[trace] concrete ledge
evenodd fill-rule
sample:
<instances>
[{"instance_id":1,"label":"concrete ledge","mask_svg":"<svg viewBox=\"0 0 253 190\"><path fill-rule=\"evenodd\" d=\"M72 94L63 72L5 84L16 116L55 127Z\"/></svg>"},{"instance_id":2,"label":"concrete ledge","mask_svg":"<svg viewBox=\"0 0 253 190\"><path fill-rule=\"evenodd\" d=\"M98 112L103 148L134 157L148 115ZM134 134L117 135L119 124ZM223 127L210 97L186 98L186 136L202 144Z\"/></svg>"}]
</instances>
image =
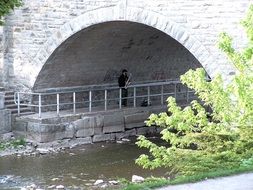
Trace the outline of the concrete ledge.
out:
<instances>
[{"instance_id":1,"label":"concrete ledge","mask_svg":"<svg viewBox=\"0 0 253 190\"><path fill-rule=\"evenodd\" d=\"M77 138L78 139L82 139L91 138L86 142L98 142L126 138L132 136L150 134L156 133L157 129L154 127L145 127L144 121L148 118L151 112L156 111L163 111L163 108L149 107L142 108L138 108L118 110L114 110L102 113L91 113L75 115L72 116L67 114L65 119L64 116L41 119L37 118L37 120L31 116L31 118L25 117L16 118L14 132L21 134L27 138L40 142L48 142L57 140Z\"/></svg>"}]
</instances>

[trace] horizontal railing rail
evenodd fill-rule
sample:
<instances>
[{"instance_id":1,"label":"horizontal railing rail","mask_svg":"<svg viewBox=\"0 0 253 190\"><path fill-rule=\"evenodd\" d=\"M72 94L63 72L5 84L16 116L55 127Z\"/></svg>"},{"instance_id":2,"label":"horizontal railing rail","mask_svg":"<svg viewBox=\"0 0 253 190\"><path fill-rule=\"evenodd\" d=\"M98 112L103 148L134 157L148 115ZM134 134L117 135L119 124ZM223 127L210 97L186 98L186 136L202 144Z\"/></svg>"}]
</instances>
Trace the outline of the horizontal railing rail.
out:
<instances>
[{"instance_id":1,"label":"horizontal railing rail","mask_svg":"<svg viewBox=\"0 0 253 190\"><path fill-rule=\"evenodd\" d=\"M186 102L189 102L190 94L195 92L190 90L186 87L179 81L175 80L176 81L152 82L154 83L136 84L130 85L127 87L129 95L125 97L122 96L122 88L115 86L95 86L91 89L76 89L59 92L60 91L54 92L15 92L14 97L15 104L17 104L18 110L18 116L20 116L20 111L21 106L33 107L38 113L40 119L42 114L42 109L52 107L56 110L58 117L60 113L61 107L66 106L70 106L75 115L77 107L79 105L87 106L88 112L92 112L93 108L99 103L103 103L103 110L108 110L109 102L117 102L111 105L117 105L118 110L122 108L122 101L132 101L132 107L137 107L137 100L142 99L146 101L146 105L151 105L151 99L157 97L156 101L160 101L159 105L164 105L165 100L164 97L173 96L177 99L180 94L184 94ZM63 97L67 95L71 95L71 100ZM45 97L50 97L48 102L41 101L47 98ZM29 99L29 102L25 103L21 99ZM101 95L102 93L102 98L96 99L96 96ZM76 99L82 97L82 101ZM142 91L137 94L137 90ZM68 102L65 102L65 99L68 99ZM112 96L114 97L109 97L109 93ZM159 88L157 89L151 89L153 88Z\"/></svg>"}]
</instances>

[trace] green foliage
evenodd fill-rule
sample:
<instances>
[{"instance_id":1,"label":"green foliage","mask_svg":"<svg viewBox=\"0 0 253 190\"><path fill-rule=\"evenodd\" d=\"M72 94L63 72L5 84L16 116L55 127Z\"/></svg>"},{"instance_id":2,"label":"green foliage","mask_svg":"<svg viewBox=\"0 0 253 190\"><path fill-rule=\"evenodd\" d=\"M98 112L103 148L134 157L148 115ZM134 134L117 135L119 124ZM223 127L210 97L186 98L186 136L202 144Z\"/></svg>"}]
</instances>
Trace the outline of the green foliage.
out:
<instances>
[{"instance_id":1,"label":"green foliage","mask_svg":"<svg viewBox=\"0 0 253 190\"><path fill-rule=\"evenodd\" d=\"M16 147L23 145L21 146L25 146L26 145L26 141L22 138L21 139L17 139L5 142L0 142L0 151L3 150L10 148L18 148Z\"/></svg>"},{"instance_id":2,"label":"green foliage","mask_svg":"<svg viewBox=\"0 0 253 190\"><path fill-rule=\"evenodd\" d=\"M22 4L22 0L1 0L0 3L0 25L3 25L4 22L3 17L8 14L13 10L14 10L15 7L20 7Z\"/></svg>"},{"instance_id":3,"label":"green foliage","mask_svg":"<svg viewBox=\"0 0 253 190\"><path fill-rule=\"evenodd\" d=\"M168 97L168 113L152 114L146 122L148 126L159 126L164 129L161 131L162 139L168 143L167 147L163 146L159 146L142 136L138 138L137 146L149 149L149 155L141 155L135 162L145 168L153 169L159 167L165 167L172 168L172 172L188 175L209 171L210 172L220 169L230 169L246 165L252 164L253 146L253 83L253 8L251 5L249 11L246 17L242 22L248 37L248 44L243 50L239 51L232 47L232 39L228 34L224 33L220 34L219 47L225 53L230 61L236 67L236 73L232 78L229 84L224 84L223 80L221 76L217 76L210 81L205 81L205 72L203 69L191 70L184 74L181 78L182 83L194 90L199 99L192 101L190 105L183 108L179 107L173 97Z\"/></svg>"},{"instance_id":4,"label":"green foliage","mask_svg":"<svg viewBox=\"0 0 253 190\"><path fill-rule=\"evenodd\" d=\"M160 178L150 177L152 178L148 178L142 183L137 183L139 184L129 182L127 181L124 182L124 186L127 186L125 187L120 189L127 190L148 190L163 186L169 184L169 181L164 178Z\"/></svg>"}]
</instances>

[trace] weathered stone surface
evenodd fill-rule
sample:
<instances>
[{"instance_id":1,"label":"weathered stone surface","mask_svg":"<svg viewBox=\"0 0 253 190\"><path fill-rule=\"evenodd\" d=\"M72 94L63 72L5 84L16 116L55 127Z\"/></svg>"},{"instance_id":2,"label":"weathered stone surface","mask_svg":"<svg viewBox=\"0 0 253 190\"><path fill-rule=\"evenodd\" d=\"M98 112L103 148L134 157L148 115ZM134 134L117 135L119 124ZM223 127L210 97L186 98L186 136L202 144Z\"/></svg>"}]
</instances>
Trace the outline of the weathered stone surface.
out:
<instances>
[{"instance_id":1,"label":"weathered stone surface","mask_svg":"<svg viewBox=\"0 0 253 190\"><path fill-rule=\"evenodd\" d=\"M86 129L81 129L77 130L76 135L77 138L82 137L86 137L94 135L94 128L88 128Z\"/></svg>"},{"instance_id":2,"label":"weathered stone surface","mask_svg":"<svg viewBox=\"0 0 253 190\"><path fill-rule=\"evenodd\" d=\"M73 122L73 126L74 126L76 130L83 129L84 127L84 120L83 119L79 119Z\"/></svg>"},{"instance_id":3,"label":"weathered stone surface","mask_svg":"<svg viewBox=\"0 0 253 190\"><path fill-rule=\"evenodd\" d=\"M65 130L65 137L63 138L73 138L75 134L75 129L73 125L66 125Z\"/></svg>"},{"instance_id":4,"label":"weathered stone surface","mask_svg":"<svg viewBox=\"0 0 253 190\"><path fill-rule=\"evenodd\" d=\"M125 127L126 129L130 129L138 127L142 127L146 125L145 124L144 121L148 118L150 114L148 112L144 112L142 113L137 113L129 115L127 115L124 117L125 121Z\"/></svg>"},{"instance_id":5,"label":"weathered stone surface","mask_svg":"<svg viewBox=\"0 0 253 190\"><path fill-rule=\"evenodd\" d=\"M90 137L86 137L84 138L78 138L74 141L79 145L84 144L91 144L92 142L92 138Z\"/></svg>"},{"instance_id":6,"label":"weathered stone surface","mask_svg":"<svg viewBox=\"0 0 253 190\"><path fill-rule=\"evenodd\" d=\"M45 124L32 122L28 122L27 130L28 132L43 133L50 133L59 132L63 132L65 131L65 127L67 127L63 124Z\"/></svg>"},{"instance_id":7,"label":"weathered stone surface","mask_svg":"<svg viewBox=\"0 0 253 190\"><path fill-rule=\"evenodd\" d=\"M28 122L27 121L17 120L14 122L13 129L13 131L21 131L26 132L27 130Z\"/></svg>"},{"instance_id":8,"label":"weathered stone surface","mask_svg":"<svg viewBox=\"0 0 253 190\"><path fill-rule=\"evenodd\" d=\"M8 132L1 135L0 133L0 141L1 141L4 140L2 141L7 141L11 140L14 135L12 132Z\"/></svg>"},{"instance_id":9,"label":"weathered stone surface","mask_svg":"<svg viewBox=\"0 0 253 190\"><path fill-rule=\"evenodd\" d=\"M39 133L31 132L27 132L26 137L27 139L36 141L37 142L43 143L46 142L50 142L55 140L55 134L53 133Z\"/></svg>"},{"instance_id":10,"label":"weathered stone surface","mask_svg":"<svg viewBox=\"0 0 253 190\"><path fill-rule=\"evenodd\" d=\"M4 133L9 132L12 130L11 127L11 112L8 110L0 110L0 134Z\"/></svg>"},{"instance_id":11,"label":"weathered stone surface","mask_svg":"<svg viewBox=\"0 0 253 190\"><path fill-rule=\"evenodd\" d=\"M130 137L131 136L136 136L136 129L129 129L131 130L126 130L125 132L126 136Z\"/></svg>"},{"instance_id":12,"label":"weathered stone surface","mask_svg":"<svg viewBox=\"0 0 253 190\"><path fill-rule=\"evenodd\" d=\"M137 128L136 130L136 134L139 135L153 134L156 133L156 128L154 127L140 127L142 128Z\"/></svg>"},{"instance_id":13,"label":"weathered stone surface","mask_svg":"<svg viewBox=\"0 0 253 190\"><path fill-rule=\"evenodd\" d=\"M3 109L4 109L5 99L5 94L1 92L0 93L0 110Z\"/></svg>"},{"instance_id":14,"label":"weathered stone surface","mask_svg":"<svg viewBox=\"0 0 253 190\"><path fill-rule=\"evenodd\" d=\"M107 133L118 132L124 131L124 117L122 112L117 112L113 113L109 115L105 115L104 118L104 122L103 133Z\"/></svg>"},{"instance_id":15,"label":"weathered stone surface","mask_svg":"<svg viewBox=\"0 0 253 190\"><path fill-rule=\"evenodd\" d=\"M91 116L87 116L85 117L81 117L83 118L76 121L72 123L75 128L76 132L76 137L86 137L93 136L95 133L95 129L99 128L96 130L96 134L100 134L100 132L102 129L102 127L96 127L96 124L95 117Z\"/></svg>"},{"instance_id":16,"label":"weathered stone surface","mask_svg":"<svg viewBox=\"0 0 253 190\"><path fill-rule=\"evenodd\" d=\"M133 129L127 130L123 132L115 133L116 137L116 141L117 140L124 138L127 138L132 136L136 136L136 129L135 128Z\"/></svg>"},{"instance_id":17,"label":"weathered stone surface","mask_svg":"<svg viewBox=\"0 0 253 190\"><path fill-rule=\"evenodd\" d=\"M109 141L115 140L115 134L104 134L100 135L94 135L93 138L93 142L96 142Z\"/></svg>"}]
</instances>

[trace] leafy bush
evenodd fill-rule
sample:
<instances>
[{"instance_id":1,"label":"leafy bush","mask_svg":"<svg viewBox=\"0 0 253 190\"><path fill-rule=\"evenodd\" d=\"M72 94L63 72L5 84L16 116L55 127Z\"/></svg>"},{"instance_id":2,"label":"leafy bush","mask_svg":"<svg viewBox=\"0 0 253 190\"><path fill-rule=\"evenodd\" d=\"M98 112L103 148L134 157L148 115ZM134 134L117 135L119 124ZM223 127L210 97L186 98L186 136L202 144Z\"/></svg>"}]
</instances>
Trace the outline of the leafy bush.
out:
<instances>
[{"instance_id":1,"label":"leafy bush","mask_svg":"<svg viewBox=\"0 0 253 190\"><path fill-rule=\"evenodd\" d=\"M203 69L191 70L181 76L181 82L194 90L199 99L192 101L190 105L183 108L177 105L173 97L168 97L168 113L152 114L146 122L147 126L159 126L163 128L161 134L164 141L168 142L168 146L159 146L148 140L143 136L139 136L137 144L140 147L149 148L150 155L141 155L135 162L145 168L168 167L174 169L171 171L183 174L193 174L197 172L210 171L235 168L247 164L252 163L253 151L253 73L253 6L251 6L245 19L241 22L246 31L249 42L245 48L240 51L235 50L232 46L232 38L226 33L220 34L219 47L225 53L236 69L236 73L232 78L230 84L224 84L221 74L217 76L210 81L206 81L205 76L205 72Z\"/></svg>"},{"instance_id":2,"label":"leafy bush","mask_svg":"<svg viewBox=\"0 0 253 190\"><path fill-rule=\"evenodd\" d=\"M8 141L2 142L0 142L0 151L3 150L11 148L18 148L20 146L24 146L26 145L26 141L22 138L20 139L16 139Z\"/></svg>"}]
</instances>

